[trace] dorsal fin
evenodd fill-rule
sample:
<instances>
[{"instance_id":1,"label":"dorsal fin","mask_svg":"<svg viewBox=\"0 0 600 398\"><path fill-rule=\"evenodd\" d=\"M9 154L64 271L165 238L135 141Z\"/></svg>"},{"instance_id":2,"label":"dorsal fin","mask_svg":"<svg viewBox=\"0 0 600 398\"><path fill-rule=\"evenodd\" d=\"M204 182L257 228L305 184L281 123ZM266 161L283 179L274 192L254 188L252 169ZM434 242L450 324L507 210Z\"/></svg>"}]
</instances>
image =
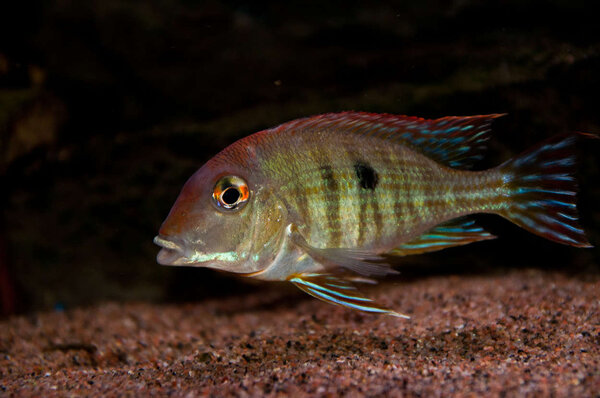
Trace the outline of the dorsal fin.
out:
<instances>
[{"instance_id":1,"label":"dorsal fin","mask_svg":"<svg viewBox=\"0 0 600 398\"><path fill-rule=\"evenodd\" d=\"M469 168L478 160L482 159L482 153L485 148L485 143L490 137L490 124L494 119L504 115L502 114L479 115L462 117L452 116L435 119L427 119L398 115L357 112L343 112L339 113L330 113L297 120L279 126L274 130L293 129L328 129L345 130L354 134L370 136L377 136L406 144L437 161L450 167Z\"/></svg>"},{"instance_id":2,"label":"dorsal fin","mask_svg":"<svg viewBox=\"0 0 600 398\"><path fill-rule=\"evenodd\" d=\"M388 255L402 256L418 254L440 250L450 247L463 245L478 241L493 239L496 237L476 225L474 221L467 218L459 218L439 225L413 240L403 244L392 250Z\"/></svg>"}]
</instances>

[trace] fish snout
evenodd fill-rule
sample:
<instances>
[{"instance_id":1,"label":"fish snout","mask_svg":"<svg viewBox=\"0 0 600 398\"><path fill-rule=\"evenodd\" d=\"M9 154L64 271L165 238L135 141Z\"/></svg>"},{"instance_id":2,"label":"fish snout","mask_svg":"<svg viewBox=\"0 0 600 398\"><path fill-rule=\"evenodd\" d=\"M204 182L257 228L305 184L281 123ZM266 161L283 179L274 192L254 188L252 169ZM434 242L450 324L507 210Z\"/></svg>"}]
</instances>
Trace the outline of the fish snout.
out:
<instances>
[{"instance_id":1,"label":"fish snout","mask_svg":"<svg viewBox=\"0 0 600 398\"><path fill-rule=\"evenodd\" d=\"M162 265L179 265L184 263L185 257L185 250L183 245L171 239L168 239L160 235L159 235L154 238L153 242L157 245L161 247L160 251L157 255L157 262Z\"/></svg>"}]
</instances>

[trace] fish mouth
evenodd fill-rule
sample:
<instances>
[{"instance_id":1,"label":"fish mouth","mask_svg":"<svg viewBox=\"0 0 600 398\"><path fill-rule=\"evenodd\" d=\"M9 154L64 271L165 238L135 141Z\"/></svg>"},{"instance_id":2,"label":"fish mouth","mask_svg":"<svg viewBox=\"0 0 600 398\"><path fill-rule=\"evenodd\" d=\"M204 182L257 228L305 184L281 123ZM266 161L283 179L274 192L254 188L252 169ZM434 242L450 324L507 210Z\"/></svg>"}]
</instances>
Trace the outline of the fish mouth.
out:
<instances>
[{"instance_id":1,"label":"fish mouth","mask_svg":"<svg viewBox=\"0 0 600 398\"><path fill-rule=\"evenodd\" d=\"M217 269L225 269L221 263L226 263L238 260L238 254L232 251L226 252L222 252L208 253L196 251L185 247L184 244L166 238L160 235L154 238L153 242L161 248L156 258L158 263L162 265L167 265L176 266L180 265L191 266L199 266Z\"/></svg>"},{"instance_id":2,"label":"fish mouth","mask_svg":"<svg viewBox=\"0 0 600 398\"><path fill-rule=\"evenodd\" d=\"M173 241L159 235L154 238L153 242L157 245L161 247L161 249L157 255L157 262L162 265L182 265L188 263L187 259L184 253L184 248L179 244Z\"/></svg>"}]
</instances>

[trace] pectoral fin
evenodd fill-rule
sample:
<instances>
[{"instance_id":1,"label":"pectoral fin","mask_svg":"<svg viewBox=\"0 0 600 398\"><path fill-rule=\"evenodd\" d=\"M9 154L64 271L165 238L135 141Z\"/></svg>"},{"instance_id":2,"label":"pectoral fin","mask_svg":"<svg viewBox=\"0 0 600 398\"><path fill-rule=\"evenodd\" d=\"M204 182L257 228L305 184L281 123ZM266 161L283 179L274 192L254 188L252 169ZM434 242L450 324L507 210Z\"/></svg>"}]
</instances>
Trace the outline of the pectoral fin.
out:
<instances>
[{"instance_id":1,"label":"pectoral fin","mask_svg":"<svg viewBox=\"0 0 600 398\"><path fill-rule=\"evenodd\" d=\"M350 281L335 276L330 274L314 273L293 274L288 280L305 292L316 298L329 303L364 312L384 314L409 319L410 317L379 305L363 295Z\"/></svg>"},{"instance_id":2,"label":"pectoral fin","mask_svg":"<svg viewBox=\"0 0 600 398\"><path fill-rule=\"evenodd\" d=\"M291 226L289 230L291 241L300 247L311 257L317 262L326 266L341 267L365 276L381 276L398 273L387 264L383 263L375 263L372 261L381 261L385 259L379 255L366 251L348 248L315 248L309 244L295 227Z\"/></svg>"},{"instance_id":3,"label":"pectoral fin","mask_svg":"<svg viewBox=\"0 0 600 398\"><path fill-rule=\"evenodd\" d=\"M463 245L478 241L485 240L494 239L495 236L482 229L472 220L464 218L459 218L439 225L413 240L403 244L392 250L388 255L402 256L418 254L440 250L450 247Z\"/></svg>"}]
</instances>

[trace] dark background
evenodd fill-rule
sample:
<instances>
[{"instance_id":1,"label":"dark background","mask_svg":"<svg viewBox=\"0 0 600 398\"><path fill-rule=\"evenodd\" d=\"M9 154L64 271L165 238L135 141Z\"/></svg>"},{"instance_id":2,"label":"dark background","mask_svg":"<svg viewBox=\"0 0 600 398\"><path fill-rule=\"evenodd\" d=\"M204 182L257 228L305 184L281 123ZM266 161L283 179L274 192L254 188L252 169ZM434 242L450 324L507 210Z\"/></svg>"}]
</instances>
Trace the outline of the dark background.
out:
<instances>
[{"instance_id":1,"label":"dark background","mask_svg":"<svg viewBox=\"0 0 600 398\"><path fill-rule=\"evenodd\" d=\"M154 258L158 250L151 242L185 180L209 158L236 138L305 115L350 109L434 117L505 112L509 114L495 123L489 155L478 167L491 167L550 135L570 131L600 132L600 33L597 16L585 7L585 1L492 1L336 2L140 1L123 2L114 0L4 2L0 9L0 174L2 210L0 217L0 289L3 313L70 307L108 300L192 300L264 289L264 284L247 284L209 270L159 267ZM586 278L599 275L599 249L575 249L544 241L496 217L481 217L480 221L501 239L402 260L403 278L420 278L432 273L494 273L524 267L556 269ZM591 243L600 244L599 142L589 141L581 145L579 208Z\"/></svg>"}]
</instances>

